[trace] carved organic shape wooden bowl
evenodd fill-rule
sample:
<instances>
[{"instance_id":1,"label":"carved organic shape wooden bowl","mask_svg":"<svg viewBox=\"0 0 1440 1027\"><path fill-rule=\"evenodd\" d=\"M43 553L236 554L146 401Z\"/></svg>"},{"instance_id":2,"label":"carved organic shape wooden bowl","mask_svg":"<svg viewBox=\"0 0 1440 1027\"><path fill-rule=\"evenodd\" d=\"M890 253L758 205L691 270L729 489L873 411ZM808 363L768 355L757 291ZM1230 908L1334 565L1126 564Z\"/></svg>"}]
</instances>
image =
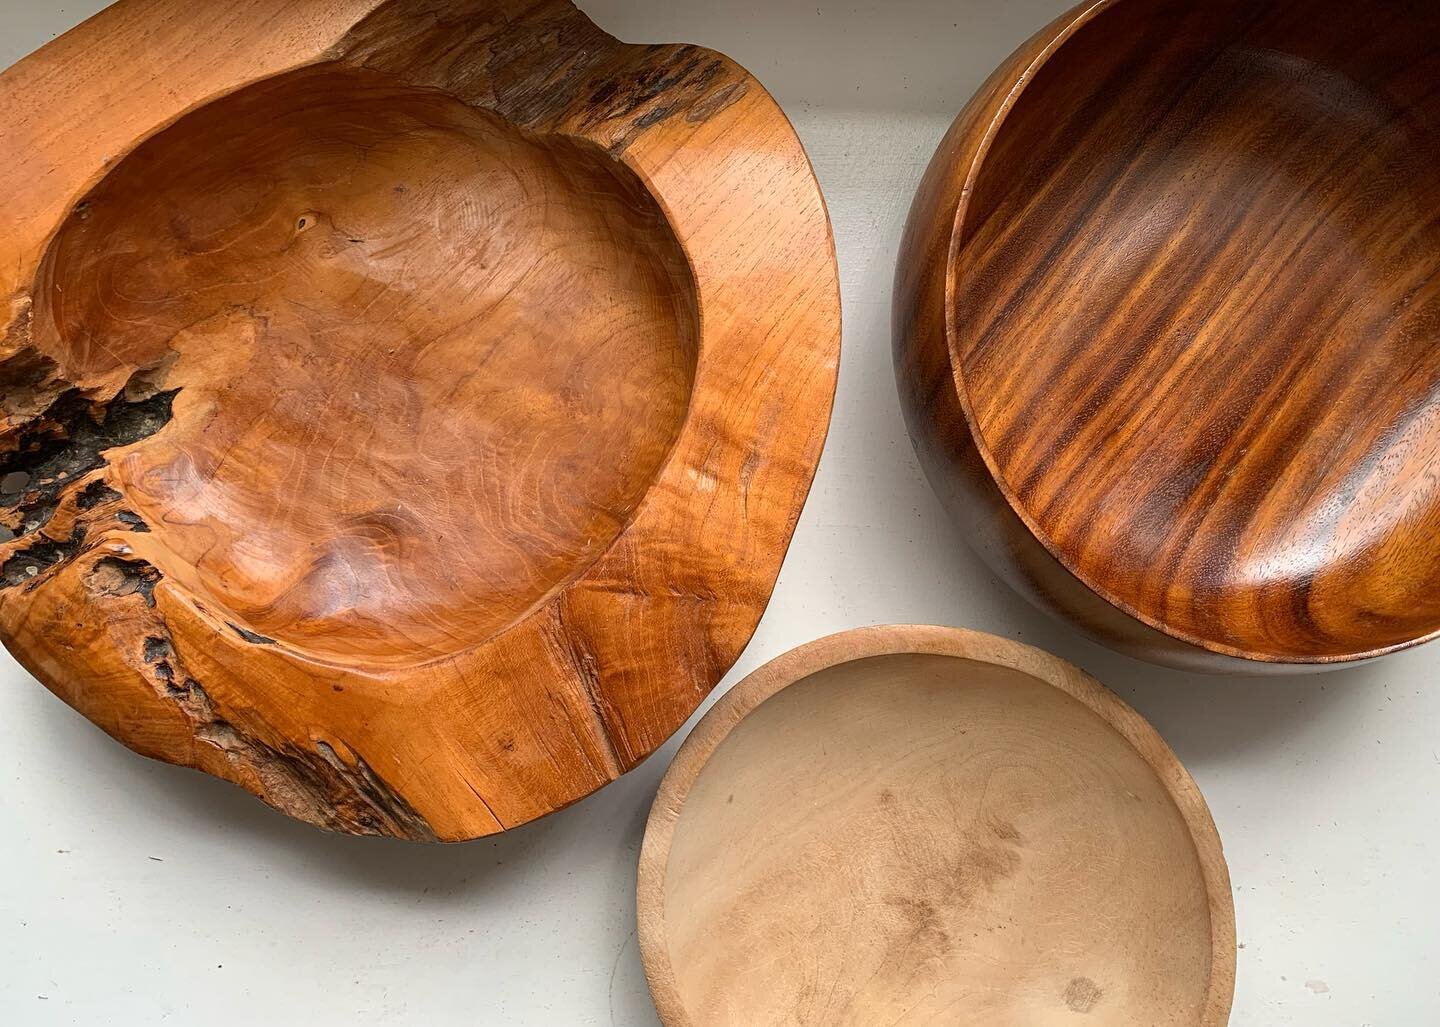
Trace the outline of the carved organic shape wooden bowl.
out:
<instances>
[{"instance_id":1,"label":"carved organic shape wooden bowl","mask_svg":"<svg viewBox=\"0 0 1440 1027\"><path fill-rule=\"evenodd\" d=\"M1415 644L1440 631L1440 226L1440 6L1422 2L1104 0L1079 6L1026 43L979 91L941 144L914 204L897 274L896 366L912 435L930 478L979 547L1017 588L1111 644L1147 658L1209 669L1298 668L1364 659Z\"/></svg>"},{"instance_id":2,"label":"carved organic shape wooden bowl","mask_svg":"<svg viewBox=\"0 0 1440 1027\"><path fill-rule=\"evenodd\" d=\"M803 646L768 664L723 696L682 745L652 808L639 870L639 941L656 1005L669 1027L756 1024L978 1024L1017 1027L1093 1022L1119 1027L1221 1027L1229 1018L1236 954L1233 905L1221 843L1195 784L1151 726L1095 680L1062 660L1007 639L947 627L862 628Z\"/></svg>"},{"instance_id":3,"label":"carved organic shape wooden bowl","mask_svg":"<svg viewBox=\"0 0 1440 1027\"><path fill-rule=\"evenodd\" d=\"M482 835L528 821L584 796L642 760L682 723L740 652L766 604L826 434L839 353L838 289L827 219L808 161L781 110L750 76L724 57L692 46L625 46L559 0L351 0L343 2L125 0L0 77L8 224L0 249L0 294L10 297L0 377L0 503L9 539L0 550L0 634L17 659L69 703L136 751L229 778L287 813L337 830L450 840Z\"/></svg>"}]
</instances>

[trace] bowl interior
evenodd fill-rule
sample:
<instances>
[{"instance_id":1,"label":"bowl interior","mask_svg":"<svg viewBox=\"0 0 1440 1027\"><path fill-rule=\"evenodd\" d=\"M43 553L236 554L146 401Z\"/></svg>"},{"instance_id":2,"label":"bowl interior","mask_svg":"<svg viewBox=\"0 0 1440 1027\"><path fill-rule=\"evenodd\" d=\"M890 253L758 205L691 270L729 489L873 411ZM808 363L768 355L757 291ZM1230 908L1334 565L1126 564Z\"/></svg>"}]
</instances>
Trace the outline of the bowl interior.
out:
<instances>
[{"instance_id":1,"label":"bowl interior","mask_svg":"<svg viewBox=\"0 0 1440 1027\"><path fill-rule=\"evenodd\" d=\"M36 318L71 368L162 367L166 388L177 388L173 421L158 435L114 461L117 484L169 554L164 571L253 632L326 658L384 664L443 655L500 631L592 562L626 526L681 429L696 372L698 319L695 285L685 255L657 203L632 172L597 148L573 139L533 134L437 91L409 87L366 73L323 67L264 82L192 112L124 157L77 207L48 250Z\"/></svg>"},{"instance_id":2,"label":"bowl interior","mask_svg":"<svg viewBox=\"0 0 1440 1027\"><path fill-rule=\"evenodd\" d=\"M1406 644L1440 628L1440 344L1440 5L1404 0L1359 4L1330 0L1195 4L1161 0L1121 0L1079 28L1024 87L976 174L955 268L952 341L978 435L1012 500L1038 534L1092 588L1159 627L1212 648L1278 661L1339 659Z\"/></svg>"},{"instance_id":3,"label":"bowl interior","mask_svg":"<svg viewBox=\"0 0 1440 1027\"><path fill-rule=\"evenodd\" d=\"M1163 782L1125 737L1090 708L1054 686L1020 671L950 655L903 654L859 658L812 674L772 695L735 726L710 756L683 801L664 872L664 938L680 1002L694 1024L812 1023L817 1024L936 1023L1059 1025L1094 1020L1112 1025L1201 1024L1211 980L1212 932L1206 885L1195 841Z\"/></svg>"}]
</instances>

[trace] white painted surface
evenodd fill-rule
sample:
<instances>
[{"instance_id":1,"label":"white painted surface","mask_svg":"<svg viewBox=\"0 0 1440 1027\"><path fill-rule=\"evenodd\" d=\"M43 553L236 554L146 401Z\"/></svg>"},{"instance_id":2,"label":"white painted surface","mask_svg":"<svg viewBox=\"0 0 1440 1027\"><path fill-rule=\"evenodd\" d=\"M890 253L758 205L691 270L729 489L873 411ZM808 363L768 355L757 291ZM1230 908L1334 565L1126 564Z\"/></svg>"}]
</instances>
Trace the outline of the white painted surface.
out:
<instances>
[{"instance_id":1,"label":"white painted surface","mask_svg":"<svg viewBox=\"0 0 1440 1027\"><path fill-rule=\"evenodd\" d=\"M821 634L871 622L946 622L1006 634L1054 651L1095 673L1149 717L1200 781L1224 837L1234 879L1242 950L1233 1023L1239 1027L1429 1027L1440 1022L1440 881L1440 738L1440 645L1352 671L1284 681L1221 680L1156 670L1104 651L1035 613L992 578L942 516L916 465L900 419L889 360L890 280L901 224L920 172L949 120L993 66L1065 5L1063 0L899 0L851 5L775 0L591 0L582 4L601 25L628 40L696 41L725 51L757 73L786 107L812 155L834 219L844 289L845 351L830 443L767 618L721 690L766 660ZM0 1024L430 1024L655 1024L633 937L633 871L646 810L676 742L619 783L567 811L497 839L444 848L327 836L274 814L229 785L137 758L89 726L2 656L0 675ZM12 62L105 4L0 0L0 65Z\"/></svg>"}]
</instances>

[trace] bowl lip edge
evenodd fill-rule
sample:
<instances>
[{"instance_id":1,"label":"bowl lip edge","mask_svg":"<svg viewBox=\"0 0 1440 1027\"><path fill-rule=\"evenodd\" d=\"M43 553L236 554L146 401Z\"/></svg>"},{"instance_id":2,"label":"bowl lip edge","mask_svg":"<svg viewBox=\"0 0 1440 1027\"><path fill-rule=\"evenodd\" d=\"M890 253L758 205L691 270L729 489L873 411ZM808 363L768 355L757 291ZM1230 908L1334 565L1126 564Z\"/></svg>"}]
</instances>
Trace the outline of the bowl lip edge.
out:
<instances>
[{"instance_id":1,"label":"bowl lip edge","mask_svg":"<svg viewBox=\"0 0 1440 1027\"><path fill-rule=\"evenodd\" d=\"M1298 670L1355 666L1440 639L1440 626L1408 639L1372 648L1336 653L1297 654L1245 648L1184 630L1129 603L1083 571L1044 531L1015 493L996 461L971 405L966 376L957 361L955 297L959 282L958 259L965 246L965 225L974 188L994 142L1028 86L1056 53L1093 20L1123 4L1125 0L1082 0L1019 46L1011 58L1031 48L1035 56L1022 64L989 116L964 170L964 183L951 220L944 273L944 315L942 328L950 374L969 437L1002 499L1028 532L1060 566L1083 587L1117 611L1168 638L1212 654L1280 668L1292 667Z\"/></svg>"},{"instance_id":2,"label":"bowl lip edge","mask_svg":"<svg viewBox=\"0 0 1440 1027\"><path fill-rule=\"evenodd\" d=\"M1235 986L1237 947L1234 901L1222 841L1199 786L1155 728L1118 695L1084 670L1053 654L1009 638L965 628L914 624L855 627L802 644L765 663L723 694L684 740L661 782L647 820L637 868L637 936L643 967L657 1011L666 1027L695 1027L682 998L669 952L665 918L665 884L674 836L689 793L715 752L746 717L778 692L829 668L871 657L920 654L954 657L1015 669L1062 691L1094 713L1126 741L1154 773L1185 824L1196 852L1207 897L1211 938L1210 977L1198 1027L1221 1027L1228 1022Z\"/></svg>"}]
</instances>

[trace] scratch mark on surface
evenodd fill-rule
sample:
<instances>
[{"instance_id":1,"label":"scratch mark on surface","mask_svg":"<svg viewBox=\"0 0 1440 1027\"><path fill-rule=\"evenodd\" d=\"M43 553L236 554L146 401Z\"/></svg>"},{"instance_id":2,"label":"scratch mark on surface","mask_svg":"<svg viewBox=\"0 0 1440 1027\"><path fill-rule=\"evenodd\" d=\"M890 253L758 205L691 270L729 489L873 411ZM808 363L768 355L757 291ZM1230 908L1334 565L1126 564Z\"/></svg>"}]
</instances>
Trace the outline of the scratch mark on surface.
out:
<instances>
[{"instance_id":1,"label":"scratch mark on surface","mask_svg":"<svg viewBox=\"0 0 1440 1027\"><path fill-rule=\"evenodd\" d=\"M607 992L610 1015L612 1027L617 1027L617 1023L614 1005L614 987L619 965L627 948L637 936L636 930L632 929L620 947L613 962Z\"/></svg>"}]
</instances>

